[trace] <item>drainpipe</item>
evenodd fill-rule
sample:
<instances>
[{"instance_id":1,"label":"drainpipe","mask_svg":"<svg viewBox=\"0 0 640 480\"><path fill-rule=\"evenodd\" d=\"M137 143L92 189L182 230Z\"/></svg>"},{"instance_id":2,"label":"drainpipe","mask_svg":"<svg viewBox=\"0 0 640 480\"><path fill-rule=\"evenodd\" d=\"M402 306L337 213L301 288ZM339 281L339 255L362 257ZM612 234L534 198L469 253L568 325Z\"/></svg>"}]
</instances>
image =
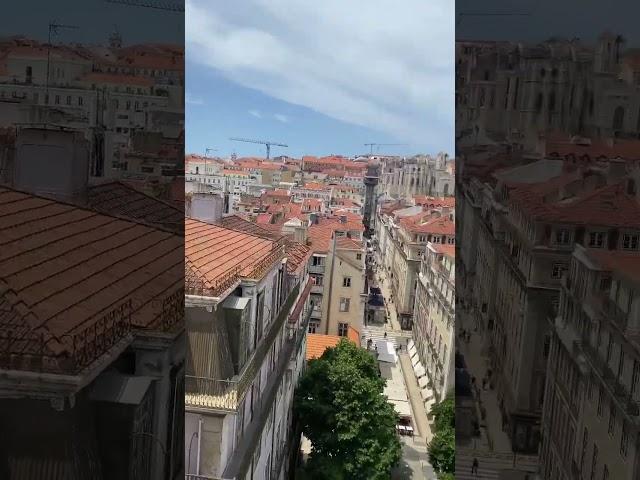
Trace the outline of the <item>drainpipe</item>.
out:
<instances>
[{"instance_id":1,"label":"drainpipe","mask_svg":"<svg viewBox=\"0 0 640 480\"><path fill-rule=\"evenodd\" d=\"M196 471L196 475L200 476L200 469L201 449L202 427L202 418L199 418L198 429L198 441L197 460Z\"/></svg>"}]
</instances>

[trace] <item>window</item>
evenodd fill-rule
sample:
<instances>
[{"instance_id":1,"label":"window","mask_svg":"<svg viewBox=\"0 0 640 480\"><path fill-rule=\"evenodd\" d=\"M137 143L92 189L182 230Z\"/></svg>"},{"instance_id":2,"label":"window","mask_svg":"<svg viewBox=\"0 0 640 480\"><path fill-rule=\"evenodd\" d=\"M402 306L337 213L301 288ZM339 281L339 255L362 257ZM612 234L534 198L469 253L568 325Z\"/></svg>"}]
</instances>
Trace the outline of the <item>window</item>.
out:
<instances>
[{"instance_id":1,"label":"window","mask_svg":"<svg viewBox=\"0 0 640 480\"><path fill-rule=\"evenodd\" d=\"M67 105L71 105L72 99L72 97L71 96L67 96L66 99L66 103Z\"/></svg>"},{"instance_id":2,"label":"window","mask_svg":"<svg viewBox=\"0 0 640 480\"><path fill-rule=\"evenodd\" d=\"M638 249L640 235L624 234L623 237L623 249L636 250Z\"/></svg>"},{"instance_id":3,"label":"window","mask_svg":"<svg viewBox=\"0 0 640 480\"><path fill-rule=\"evenodd\" d=\"M615 432L616 414L616 410L613 401L611 401L610 404L609 415L608 432L610 436L613 436Z\"/></svg>"},{"instance_id":4,"label":"window","mask_svg":"<svg viewBox=\"0 0 640 480\"><path fill-rule=\"evenodd\" d=\"M557 244L564 245L569 244L569 231L565 229L558 229L560 230L556 230L556 233L555 240Z\"/></svg>"},{"instance_id":5,"label":"window","mask_svg":"<svg viewBox=\"0 0 640 480\"><path fill-rule=\"evenodd\" d=\"M83 105L83 98L84 97L80 96L78 98L78 105L81 106Z\"/></svg>"},{"instance_id":6,"label":"window","mask_svg":"<svg viewBox=\"0 0 640 480\"><path fill-rule=\"evenodd\" d=\"M350 299L348 298L340 298L340 302L339 311L342 312L348 312L349 310L350 303Z\"/></svg>"},{"instance_id":7,"label":"window","mask_svg":"<svg viewBox=\"0 0 640 480\"><path fill-rule=\"evenodd\" d=\"M35 104L37 104L39 101L39 95L36 91L36 93L34 93L33 99Z\"/></svg>"},{"instance_id":8,"label":"window","mask_svg":"<svg viewBox=\"0 0 640 480\"><path fill-rule=\"evenodd\" d=\"M362 258L362 254L361 253L357 253L356 255L356 259L359 260L363 259Z\"/></svg>"},{"instance_id":9,"label":"window","mask_svg":"<svg viewBox=\"0 0 640 480\"><path fill-rule=\"evenodd\" d=\"M312 260L312 265L315 266L323 266L324 264L324 257L318 257L314 256Z\"/></svg>"},{"instance_id":10,"label":"window","mask_svg":"<svg viewBox=\"0 0 640 480\"><path fill-rule=\"evenodd\" d=\"M629 439L627 423L624 419L622 425L621 439L620 448L620 453L623 458L627 458L628 446L628 441Z\"/></svg>"},{"instance_id":11,"label":"window","mask_svg":"<svg viewBox=\"0 0 640 480\"><path fill-rule=\"evenodd\" d=\"M131 106L131 101L126 101L126 110L130 110Z\"/></svg>"},{"instance_id":12,"label":"window","mask_svg":"<svg viewBox=\"0 0 640 480\"><path fill-rule=\"evenodd\" d=\"M44 99L45 97L44 103L47 104L49 103L49 96L50 95L46 94L45 95Z\"/></svg>"},{"instance_id":13,"label":"window","mask_svg":"<svg viewBox=\"0 0 640 480\"><path fill-rule=\"evenodd\" d=\"M347 336L349 324L347 323L339 323L338 326L338 336L345 337Z\"/></svg>"},{"instance_id":14,"label":"window","mask_svg":"<svg viewBox=\"0 0 640 480\"><path fill-rule=\"evenodd\" d=\"M343 277L343 287L351 287L351 277Z\"/></svg>"},{"instance_id":15,"label":"window","mask_svg":"<svg viewBox=\"0 0 640 480\"><path fill-rule=\"evenodd\" d=\"M55 103L57 106L60 102L60 97L59 95L55 95Z\"/></svg>"},{"instance_id":16,"label":"window","mask_svg":"<svg viewBox=\"0 0 640 480\"><path fill-rule=\"evenodd\" d=\"M587 244L591 247L597 248L601 248L603 245L604 233L602 232L591 232L589 235L589 244Z\"/></svg>"}]
</instances>

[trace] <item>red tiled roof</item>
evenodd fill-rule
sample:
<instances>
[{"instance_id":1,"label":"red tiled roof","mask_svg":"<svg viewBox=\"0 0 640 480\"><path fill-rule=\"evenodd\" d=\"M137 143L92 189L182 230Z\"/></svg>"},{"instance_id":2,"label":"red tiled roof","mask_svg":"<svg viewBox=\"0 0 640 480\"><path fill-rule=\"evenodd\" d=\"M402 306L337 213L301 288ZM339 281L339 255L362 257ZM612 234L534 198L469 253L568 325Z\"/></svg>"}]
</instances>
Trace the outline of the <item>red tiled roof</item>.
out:
<instances>
[{"instance_id":1,"label":"red tiled roof","mask_svg":"<svg viewBox=\"0 0 640 480\"><path fill-rule=\"evenodd\" d=\"M284 238L285 247L285 251L287 258L287 269L290 274L296 274L312 255L311 249L305 245L299 243L288 239L280 232L280 226L278 226L278 231L273 230L253 223L237 215L223 217L219 222L223 227L240 231L276 241Z\"/></svg>"},{"instance_id":2,"label":"red tiled roof","mask_svg":"<svg viewBox=\"0 0 640 480\"><path fill-rule=\"evenodd\" d=\"M432 244L436 252L444 255L449 257L453 259L455 258L455 245L445 244Z\"/></svg>"},{"instance_id":3,"label":"red tiled roof","mask_svg":"<svg viewBox=\"0 0 640 480\"><path fill-rule=\"evenodd\" d=\"M360 335L358 331L352 327L349 327L347 337L342 337L337 335L307 334L306 360L316 359L322 356L327 349L337 346L341 339L346 338L357 345L360 345Z\"/></svg>"},{"instance_id":4,"label":"red tiled roof","mask_svg":"<svg viewBox=\"0 0 640 480\"><path fill-rule=\"evenodd\" d=\"M547 156L557 156L564 157L571 156L578 157L587 156L592 159L603 158L613 159L614 158L622 158L628 160L640 160L640 140L616 139L590 139L590 144L579 144L572 142L572 138L564 134L559 133L549 134L546 140L546 152Z\"/></svg>"},{"instance_id":5,"label":"red tiled roof","mask_svg":"<svg viewBox=\"0 0 640 480\"><path fill-rule=\"evenodd\" d=\"M161 304L171 295L183 295L181 289L184 284L183 253L184 244L181 237L170 232L0 186L0 301L5 305L0 310L0 339L11 333L16 356L34 355L31 367L13 364L2 368L41 368L45 371L69 371L73 373L86 366L113 346L127 334L128 317L132 326L141 329L158 329L164 319ZM97 349L82 351L83 346L95 341ZM104 323L97 331L92 328L103 319ZM122 308L123 316L110 315ZM48 363L38 366L36 362L48 359Z\"/></svg>"},{"instance_id":6,"label":"red tiled roof","mask_svg":"<svg viewBox=\"0 0 640 480\"><path fill-rule=\"evenodd\" d=\"M401 218L400 221L401 226L413 233L437 234L444 235L455 235L455 223L446 216L433 218L428 214L421 213L417 215Z\"/></svg>"},{"instance_id":7,"label":"red tiled roof","mask_svg":"<svg viewBox=\"0 0 640 480\"><path fill-rule=\"evenodd\" d=\"M554 223L616 227L623 228L640 228L640 205L635 197L626 193L624 182L606 186L584 195L572 199L559 202L544 202L544 187L536 186L527 187L521 186L513 189L509 195L510 199L532 218Z\"/></svg>"},{"instance_id":8,"label":"red tiled roof","mask_svg":"<svg viewBox=\"0 0 640 480\"><path fill-rule=\"evenodd\" d=\"M445 207L455 207L455 197L436 197L421 195L414 195L413 198L416 205L426 206L430 208Z\"/></svg>"},{"instance_id":9,"label":"red tiled roof","mask_svg":"<svg viewBox=\"0 0 640 480\"><path fill-rule=\"evenodd\" d=\"M257 215L256 219L256 223L259 224L269 224L271 221L273 215L269 213L262 213Z\"/></svg>"},{"instance_id":10,"label":"red tiled roof","mask_svg":"<svg viewBox=\"0 0 640 480\"><path fill-rule=\"evenodd\" d=\"M187 278L192 278L201 283L202 287L208 289L214 289L226 278L231 275L247 276L252 274L270 254L274 253L278 248L277 244L270 240L257 236L188 218L185 221L185 265Z\"/></svg>"},{"instance_id":11,"label":"red tiled roof","mask_svg":"<svg viewBox=\"0 0 640 480\"><path fill-rule=\"evenodd\" d=\"M167 202L142 192L131 186L119 181L113 181L89 187L88 195L88 206L93 209L107 214L120 216L144 222L151 225L155 225L170 229L176 232L182 232L184 227L184 210L179 209ZM184 193L184 185L181 189Z\"/></svg>"},{"instance_id":12,"label":"red tiled roof","mask_svg":"<svg viewBox=\"0 0 640 480\"><path fill-rule=\"evenodd\" d=\"M616 251L586 250L587 256L597 263L605 270L622 276L633 282L640 282L640 255L637 253L632 253Z\"/></svg>"}]
</instances>

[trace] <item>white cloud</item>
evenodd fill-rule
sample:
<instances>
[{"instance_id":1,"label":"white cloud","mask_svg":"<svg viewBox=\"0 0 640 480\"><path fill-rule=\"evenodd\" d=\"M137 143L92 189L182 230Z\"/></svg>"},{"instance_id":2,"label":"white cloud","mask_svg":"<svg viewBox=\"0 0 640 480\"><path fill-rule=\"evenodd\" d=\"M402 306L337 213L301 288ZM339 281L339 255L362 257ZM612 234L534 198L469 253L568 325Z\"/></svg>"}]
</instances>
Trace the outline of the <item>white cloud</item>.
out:
<instances>
[{"instance_id":1,"label":"white cloud","mask_svg":"<svg viewBox=\"0 0 640 480\"><path fill-rule=\"evenodd\" d=\"M188 60L210 67L232 81L284 101L309 108L336 119L381 131L402 141L445 149L452 148L454 132L454 27L455 3L451 0L406 0L400 4L388 0L326 0L322 2L300 2L293 0L247 0L243 2L216 2L215 9L206 0L187 0L186 35Z\"/></svg>"},{"instance_id":2,"label":"white cloud","mask_svg":"<svg viewBox=\"0 0 640 480\"><path fill-rule=\"evenodd\" d=\"M204 105L204 100L203 102L202 98L197 97L193 97L190 93L186 93L185 97L185 101L187 104L194 105Z\"/></svg>"},{"instance_id":3,"label":"white cloud","mask_svg":"<svg viewBox=\"0 0 640 480\"><path fill-rule=\"evenodd\" d=\"M274 114L274 118L279 121L283 123L288 123L289 121L289 117L286 116L281 114Z\"/></svg>"},{"instance_id":4,"label":"white cloud","mask_svg":"<svg viewBox=\"0 0 640 480\"><path fill-rule=\"evenodd\" d=\"M249 110L248 113L253 116L257 118L262 118L262 114L257 110Z\"/></svg>"}]
</instances>

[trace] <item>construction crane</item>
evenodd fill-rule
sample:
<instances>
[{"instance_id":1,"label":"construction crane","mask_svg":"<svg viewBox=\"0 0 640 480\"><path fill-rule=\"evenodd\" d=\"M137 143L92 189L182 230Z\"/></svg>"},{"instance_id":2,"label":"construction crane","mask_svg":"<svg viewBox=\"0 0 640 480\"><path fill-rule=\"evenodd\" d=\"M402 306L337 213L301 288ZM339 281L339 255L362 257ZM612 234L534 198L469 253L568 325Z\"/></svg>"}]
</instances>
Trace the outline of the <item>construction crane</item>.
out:
<instances>
[{"instance_id":1,"label":"construction crane","mask_svg":"<svg viewBox=\"0 0 640 480\"><path fill-rule=\"evenodd\" d=\"M377 143L366 143L365 146L370 146L371 148L370 152L372 155L373 151L373 147L376 146L378 151L380 146L405 146L408 144L394 143L379 144Z\"/></svg>"},{"instance_id":2,"label":"construction crane","mask_svg":"<svg viewBox=\"0 0 640 480\"><path fill-rule=\"evenodd\" d=\"M109 3L125 5L129 6L149 8L161 10L181 13L185 13L185 8L184 4L157 0L105 0Z\"/></svg>"},{"instance_id":3,"label":"construction crane","mask_svg":"<svg viewBox=\"0 0 640 480\"><path fill-rule=\"evenodd\" d=\"M288 145L271 141L266 141L250 139L240 138L230 138L230 140L235 141L250 143L262 144L266 146L266 159L269 160L270 158L270 150L271 146L289 147Z\"/></svg>"}]
</instances>

